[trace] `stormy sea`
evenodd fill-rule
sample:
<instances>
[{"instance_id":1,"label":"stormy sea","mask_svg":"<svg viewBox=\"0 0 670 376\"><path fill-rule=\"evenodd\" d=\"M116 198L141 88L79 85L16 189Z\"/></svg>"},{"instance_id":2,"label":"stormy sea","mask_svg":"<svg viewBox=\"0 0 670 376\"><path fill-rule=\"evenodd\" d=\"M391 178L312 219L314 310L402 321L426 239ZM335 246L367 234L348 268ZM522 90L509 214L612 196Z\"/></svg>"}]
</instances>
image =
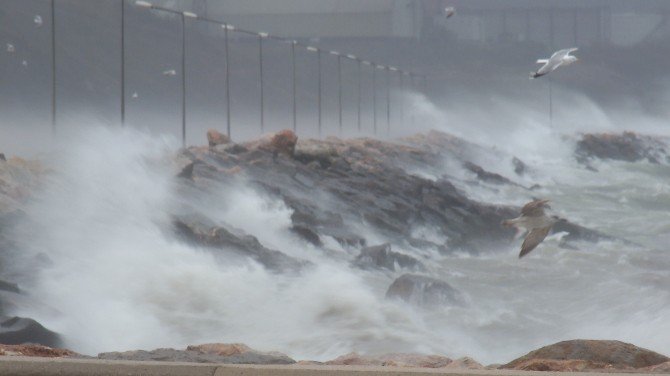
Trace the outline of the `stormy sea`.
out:
<instances>
[{"instance_id":1,"label":"stormy sea","mask_svg":"<svg viewBox=\"0 0 670 376\"><path fill-rule=\"evenodd\" d=\"M2 161L2 277L8 287L1 293L3 314L32 319L59 336L56 344L87 355L110 351L172 347L211 342L242 343L263 351L280 351L295 359L326 360L351 352L374 354L394 352L470 356L483 364L504 363L535 348L567 339L614 339L670 354L670 307L670 147L659 123L652 119L636 118L635 133L626 132L626 118L616 123L592 108L579 108L579 119L547 119L546 113L525 112L506 103L487 103L490 111L507 112L505 126L429 102L419 94L409 94L415 128L382 140L354 136L316 140L286 131L235 144L212 132L209 145L204 132L201 144L182 149L178 140L141 129L89 123L59 138L54 150ZM565 219L531 254L518 259L521 240L499 222L517 215L521 206L534 198L550 199L551 212Z\"/></svg>"}]
</instances>

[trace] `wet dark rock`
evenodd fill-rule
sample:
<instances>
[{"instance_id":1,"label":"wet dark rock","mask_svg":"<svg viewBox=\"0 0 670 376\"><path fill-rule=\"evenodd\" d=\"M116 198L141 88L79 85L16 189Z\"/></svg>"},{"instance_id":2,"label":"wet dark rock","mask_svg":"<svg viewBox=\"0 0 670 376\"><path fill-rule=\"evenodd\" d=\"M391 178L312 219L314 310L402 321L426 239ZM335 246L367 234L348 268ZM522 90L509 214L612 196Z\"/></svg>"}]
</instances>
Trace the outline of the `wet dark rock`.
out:
<instances>
[{"instance_id":1,"label":"wet dark rock","mask_svg":"<svg viewBox=\"0 0 670 376\"><path fill-rule=\"evenodd\" d=\"M200 363L244 364L292 364L296 362L284 354L276 353L264 353L250 349L244 352L236 352L229 355L222 355L215 352L206 351L190 346L188 347L193 349L180 350L169 348L161 348L149 351L143 350L139 350L120 352L110 352L97 354L99 359L114 360L145 361L191 362Z\"/></svg>"},{"instance_id":2,"label":"wet dark rock","mask_svg":"<svg viewBox=\"0 0 670 376\"><path fill-rule=\"evenodd\" d=\"M21 292L17 284L3 280L0 280L0 290L16 293L20 293Z\"/></svg>"},{"instance_id":3,"label":"wet dark rock","mask_svg":"<svg viewBox=\"0 0 670 376\"><path fill-rule=\"evenodd\" d=\"M425 276L413 274L403 274L391 284L386 293L386 298L397 298L417 306L424 307L448 305L455 305L460 306L465 304L465 300L461 292L455 289L445 282L441 280Z\"/></svg>"},{"instance_id":4,"label":"wet dark rock","mask_svg":"<svg viewBox=\"0 0 670 376\"><path fill-rule=\"evenodd\" d=\"M634 369L653 366L669 361L668 357L646 349L625 342L610 340L571 340L560 342L532 351L526 355L500 367L506 369L549 370L560 370L561 364L573 367L583 367L579 370L590 369L612 368L621 369ZM573 361L582 361L577 363Z\"/></svg>"},{"instance_id":5,"label":"wet dark rock","mask_svg":"<svg viewBox=\"0 0 670 376\"><path fill-rule=\"evenodd\" d=\"M633 132L624 132L621 134L603 133L599 134L584 134L576 147L576 157L579 162L588 165L591 158L618 160L630 162L635 162L643 160L647 160L651 163L666 163L670 162L670 158L668 155L668 146L665 142L650 136L639 135Z\"/></svg>"},{"instance_id":6,"label":"wet dark rock","mask_svg":"<svg viewBox=\"0 0 670 376\"><path fill-rule=\"evenodd\" d=\"M403 269L424 270L425 268L421 262L415 258L411 256L392 251L390 243L363 248L360 253L353 262L353 264L363 269L376 268L386 269L394 272L397 269Z\"/></svg>"},{"instance_id":7,"label":"wet dark rock","mask_svg":"<svg viewBox=\"0 0 670 376\"><path fill-rule=\"evenodd\" d=\"M215 224L203 216L194 214L177 216L172 220L176 232L183 240L196 245L210 248L219 249L235 252L239 255L253 259L270 270L279 272L288 271L297 271L308 264L306 261L295 259L279 251L266 248L259 242L257 238L231 226L220 224Z\"/></svg>"},{"instance_id":8,"label":"wet dark rock","mask_svg":"<svg viewBox=\"0 0 670 376\"><path fill-rule=\"evenodd\" d=\"M18 345L27 343L38 344L51 347L58 347L62 345L62 340L58 334L47 329L35 320L29 318L15 317L4 317L0 323L0 343L7 344Z\"/></svg>"},{"instance_id":9,"label":"wet dark rock","mask_svg":"<svg viewBox=\"0 0 670 376\"><path fill-rule=\"evenodd\" d=\"M520 176L523 176L528 169L527 165L521 160L516 157L513 157L512 162L514 169L515 173Z\"/></svg>"},{"instance_id":10,"label":"wet dark rock","mask_svg":"<svg viewBox=\"0 0 670 376\"><path fill-rule=\"evenodd\" d=\"M319 235L313 230L306 226L298 225L294 225L291 227L291 231L303 239L312 244L316 246L322 246L323 244L320 239Z\"/></svg>"},{"instance_id":11,"label":"wet dark rock","mask_svg":"<svg viewBox=\"0 0 670 376\"><path fill-rule=\"evenodd\" d=\"M195 162L191 162L186 165L177 175L177 177L187 179L192 179L193 175L194 165L195 167Z\"/></svg>"},{"instance_id":12,"label":"wet dark rock","mask_svg":"<svg viewBox=\"0 0 670 376\"><path fill-rule=\"evenodd\" d=\"M466 169L476 174L476 175L480 180L497 184L510 184L515 185L517 184L501 175L484 170L482 167L475 164L471 162L465 162L463 165Z\"/></svg>"}]
</instances>

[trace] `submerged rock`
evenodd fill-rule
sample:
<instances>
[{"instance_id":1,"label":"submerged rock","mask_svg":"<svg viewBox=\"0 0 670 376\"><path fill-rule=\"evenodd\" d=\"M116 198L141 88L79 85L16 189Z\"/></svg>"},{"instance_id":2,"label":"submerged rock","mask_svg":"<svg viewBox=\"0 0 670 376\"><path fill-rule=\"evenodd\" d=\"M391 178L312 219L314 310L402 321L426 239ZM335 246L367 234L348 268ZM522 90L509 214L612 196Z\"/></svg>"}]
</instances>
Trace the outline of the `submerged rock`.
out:
<instances>
[{"instance_id":1,"label":"submerged rock","mask_svg":"<svg viewBox=\"0 0 670 376\"><path fill-rule=\"evenodd\" d=\"M396 252L391 251L391 244L385 242L385 244L363 248L360 253L353 262L353 264L361 268L378 268L387 269L391 271L402 268L407 269L421 270L425 269L422 263L414 257Z\"/></svg>"},{"instance_id":2,"label":"submerged rock","mask_svg":"<svg viewBox=\"0 0 670 376\"><path fill-rule=\"evenodd\" d=\"M403 300L414 305L424 307L450 305L455 305L459 306L465 304L465 300L461 292L455 289L445 282L434 278L413 274L404 274L398 278L391 284L386 293L386 298L395 298Z\"/></svg>"},{"instance_id":3,"label":"submerged rock","mask_svg":"<svg viewBox=\"0 0 670 376\"><path fill-rule=\"evenodd\" d=\"M578 371L590 369L604 369L608 368L623 369L635 369L657 365L669 361L670 358L652 351L627 343L611 340L570 340L543 347L500 367L504 369L537 370L546 370L559 371L563 370Z\"/></svg>"}]
</instances>

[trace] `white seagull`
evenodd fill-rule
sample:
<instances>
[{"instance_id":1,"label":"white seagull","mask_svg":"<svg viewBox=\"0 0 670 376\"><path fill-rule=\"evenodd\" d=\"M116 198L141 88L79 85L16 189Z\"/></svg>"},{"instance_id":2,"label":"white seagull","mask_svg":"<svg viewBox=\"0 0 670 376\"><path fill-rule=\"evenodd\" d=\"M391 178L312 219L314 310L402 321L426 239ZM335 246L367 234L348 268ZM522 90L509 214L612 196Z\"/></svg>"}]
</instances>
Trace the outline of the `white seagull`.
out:
<instances>
[{"instance_id":1,"label":"white seagull","mask_svg":"<svg viewBox=\"0 0 670 376\"><path fill-rule=\"evenodd\" d=\"M447 7L444 9L444 13L447 19L453 16L455 13L456 12L454 7L450 6L451 7Z\"/></svg>"},{"instance_id":2,"label":"white seagull","mask_svg":"<svg viewBox=\"0 0 670 376\"><path fill-rule=\"evenodd\" d=\"M544 208L550 208L548 204L549 200L545 199L539 200L536 199L524 205L522 209L519 217L502 221L502 225L506 227L516 227L523 232L524 229L529 232L523 243L518 257L521 258L530 252L540 244L548 234L552 226L561 220L556 216L547 216L544 211Z\"/></svg>"},{"instance_id":3,"label":"white seagull","mask_svg":"<svg viewBox=\"0 0 670 376\"><path fill-rule=\"evenodd\" d=\"M537 78L547 74L553 71L561 66L568 65L578 60L578 58L569 54L579 49L577 48L571 48L567 49L563 49L556 52L548 59L541 59L537 60L536 64L545 64L536 71L537 72L532 72L530 76L531 79Z\"/></svg>"}]
</instances>

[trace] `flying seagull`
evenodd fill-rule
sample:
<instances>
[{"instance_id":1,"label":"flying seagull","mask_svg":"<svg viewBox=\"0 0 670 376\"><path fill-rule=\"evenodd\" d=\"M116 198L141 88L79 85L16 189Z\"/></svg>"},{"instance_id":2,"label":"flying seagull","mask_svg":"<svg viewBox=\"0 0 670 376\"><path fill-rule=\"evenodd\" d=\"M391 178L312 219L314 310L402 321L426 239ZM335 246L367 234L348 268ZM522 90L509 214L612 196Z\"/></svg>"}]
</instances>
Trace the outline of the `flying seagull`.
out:
<instances>
[{"instance_id":1,"label":"flying seagull","mask_svg":"<svg viewBox=\"0 0 670 376\"><path fill-rule=\"evenodd\" d=\"M501 224L506 227L515 227L520 230L524 230L529 231L523 242L519 256L521 258L530 252L542 242L548 234L552 226L560 220L557 216L547 216L544 211L544 208L550 208L548 204L549 200L545 199L536 199L524 205L521 211L521 215L516 218L504 220Z\"/></svg>"},{"instance_id":2,"label":"flying seagull","mask_svg":"<svg viewBox=\"0 0 670 376\"><path fill-rule=\"evenodd\" d=\"M532 79L540 77L545 75L553 71L561 66L568 65L578 60L578 58L569 54L579 49L577 48L571 48L567 49L563 49L556 52L548 59L541 59L537 60L536 64L545 64L535 72L531 72L530 78Z\"/></svg>"},{"instance_id":3,"label":"flying seagull","mask_svg":"<svg viewBox=\"0 0 670 376\"><path fill-rule=\"evenodd\" d=\"M451 6L449 7L447 7L444 9L444 13L447 19L451 17L455 14L455 8Z\"/></svg>"}]
</instances>

